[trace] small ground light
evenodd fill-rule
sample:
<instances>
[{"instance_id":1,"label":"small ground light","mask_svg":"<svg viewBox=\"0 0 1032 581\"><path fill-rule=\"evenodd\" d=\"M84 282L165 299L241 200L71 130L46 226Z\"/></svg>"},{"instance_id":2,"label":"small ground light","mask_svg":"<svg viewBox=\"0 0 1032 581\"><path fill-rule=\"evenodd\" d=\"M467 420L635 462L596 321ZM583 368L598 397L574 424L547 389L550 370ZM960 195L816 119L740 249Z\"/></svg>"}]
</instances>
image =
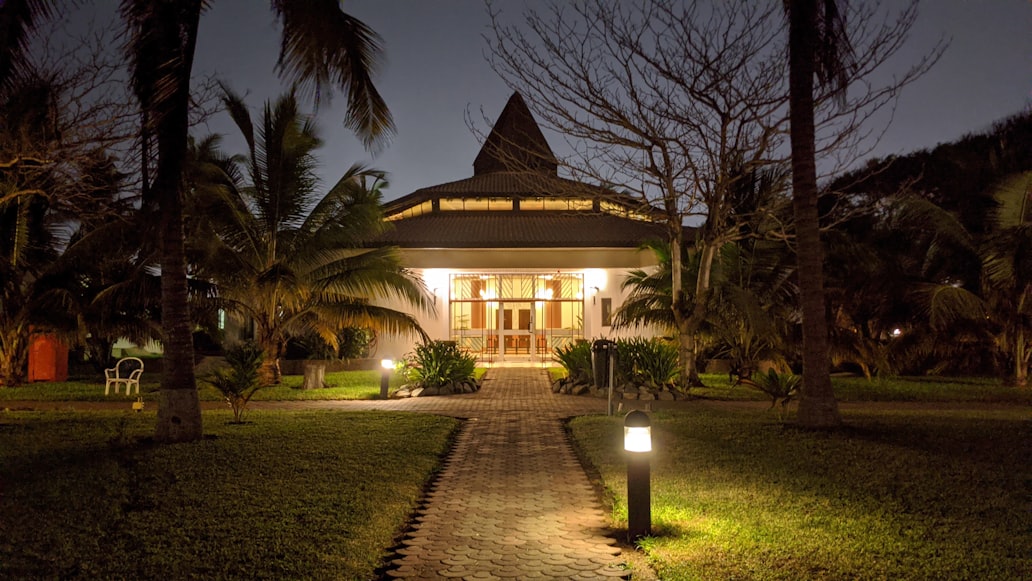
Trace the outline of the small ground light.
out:
<instances>
[{"instance_id":1,"label":"small ground light","mask_svg":"<svg viewBox=\"0 0 1032 581\"><path fill-rule=\"evenodd\" d=\"M650 454L652 450L651 439L651 423L647 414L639 410L633 410L624 417L624 448L628 455L627 477L628 489L628 536L631 541L651 534Z\"/></svg>"},{"instance_id":2,"label":"small ground light","mask_svg":"<svg viewBox=\"0 0 1032 581\"><path fill-rule=\"evenodd\" d=\"M390 374L394 367L394 361L391 359L382 359L381 362L382 371L381 375L380 392L380 399L388 399L388 395Z\"/></svg>"},{"instance_id":3,"label":"small ground light","mask_svg":"<svg viewBox=\"0 0 1032 581\"><path fill-rule=\"evenodd\" d=\"M651 452L651 430L650 421L648 415L643 412L638 410L630 411L625 417L624 428L624 450L631 452Z\"/></svg>"}]
</instances>

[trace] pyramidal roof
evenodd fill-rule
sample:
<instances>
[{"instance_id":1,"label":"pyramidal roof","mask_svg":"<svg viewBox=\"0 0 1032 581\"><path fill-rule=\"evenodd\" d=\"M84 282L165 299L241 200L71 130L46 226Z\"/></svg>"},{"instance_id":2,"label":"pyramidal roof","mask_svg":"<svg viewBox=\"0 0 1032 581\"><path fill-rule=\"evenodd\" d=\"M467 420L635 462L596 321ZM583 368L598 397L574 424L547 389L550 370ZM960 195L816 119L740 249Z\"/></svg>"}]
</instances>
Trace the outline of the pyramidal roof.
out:
<instances>
[{"instance_id":1,"label":"pyramidal roof","mask_svg":"<svg viewBox=\"0 0 1032 581\"><path fill-rule=\"evenodd\" d=\"M558 163L546 140L532 114L520 94L516 91L510 98L499 116L473 164L475 176L499 172L516 172L535 171L556 175Z\"/></svg>"}]
</instances>

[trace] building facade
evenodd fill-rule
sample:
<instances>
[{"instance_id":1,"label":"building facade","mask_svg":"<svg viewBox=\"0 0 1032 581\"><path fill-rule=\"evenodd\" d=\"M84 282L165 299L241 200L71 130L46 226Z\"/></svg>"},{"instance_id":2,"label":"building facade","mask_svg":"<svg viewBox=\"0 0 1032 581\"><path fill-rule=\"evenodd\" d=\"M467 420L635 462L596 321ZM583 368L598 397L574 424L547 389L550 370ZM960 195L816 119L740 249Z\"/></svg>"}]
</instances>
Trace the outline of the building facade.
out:
<instances>
[{"instance_id":1,"label":"building facade","mask_svg":"<svg viewBox=\"0 0 1032 581\"><path fill-rule=\"evenodd\" d=\"M628 294L620 286L628 270L655 267L654 255L639 246L648 239L666 239L664 227L654 219L653 210L616 191L559 177L556 159L522 97L514 93L503 110L475 160L473 177L425 188L385 205L385 215L391 227L378 243L398 246L403 264L422 279L433 298L436 313L417 316L431 339L450 340L476 354L483 364L548 364L554 350L579 340L618 336L611 319ZM412 349L414 339L383 337L379 347L380 356L398 358ZM643 334L642 329L628 329L622 334Z\"/></svg>"}]
</instances>

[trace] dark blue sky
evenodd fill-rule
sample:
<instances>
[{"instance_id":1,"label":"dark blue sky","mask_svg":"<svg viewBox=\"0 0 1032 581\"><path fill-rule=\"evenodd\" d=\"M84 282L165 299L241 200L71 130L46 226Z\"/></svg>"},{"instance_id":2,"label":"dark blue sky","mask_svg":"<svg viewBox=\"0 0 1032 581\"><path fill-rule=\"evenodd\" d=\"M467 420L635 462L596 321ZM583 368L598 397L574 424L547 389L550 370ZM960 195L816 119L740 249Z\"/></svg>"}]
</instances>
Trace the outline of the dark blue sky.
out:
<instances>
[{"instance_id":1,"label":"dark blue sky","mask_svg":"<svg viewBox=\"0 0 1032 581\"><path fill-rule=\"evenodd\" d=\"M344 9L363 20L385 38L386 60L376 83L393 111L399 133L389 148L373 160L341 125L342 98L320 108L319 121L326 145L321 154L324 180L331 182L355 161L367 162L390 173L391 186L385 193L390 200L422 187L469 177L480 144L465 122L467 113L483 128L483 115L493 121L511 93L487 64L484 54L488 21L483 0L347 0ZM892 123L876 151L882 155L929 147L987 127L995 120L1027 108L1032 94L1032 3L1028 0L927 0L923 5L915 32L899 58L902 67L918 58L945 36L952 44L934 69L905 91ZM202 20L195 72L220 74L239 92L249 92L248 103L254 108L284 91L273 70L280 37L265 0L217 0ZM495 0L496 5L517 16L525 2L520 0ZM231 132L226 119L212 119L208 132Z\"/></svg>"}]
</instances>

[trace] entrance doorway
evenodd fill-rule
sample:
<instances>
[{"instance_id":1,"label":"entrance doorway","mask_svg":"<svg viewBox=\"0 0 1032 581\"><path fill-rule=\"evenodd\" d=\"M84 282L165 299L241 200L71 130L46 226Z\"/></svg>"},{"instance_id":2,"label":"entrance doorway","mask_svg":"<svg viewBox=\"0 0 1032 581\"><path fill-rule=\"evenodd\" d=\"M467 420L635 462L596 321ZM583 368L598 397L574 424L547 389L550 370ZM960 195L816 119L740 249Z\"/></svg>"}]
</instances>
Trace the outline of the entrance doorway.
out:
<instances>
[{"instance_id":1,"label":"entrance doorway","mask_svg":"<svg viewBox=\"0 0 1032 581\"><path fill-rule=\"evenodd\" d=\"M497 327L501 336L502 356L511 358L513 356L530 356L535 354L534 333L534 315L533 302L501 302L498 311L499 320Z\"/></svg>"},{"instance_id":2,"label":"entrance doorway","mask_svg":"<svg viewBox=\"0 0 1032 581\"><path fill-rule=\"evenodd\" d=\"M525 273L503 274L473 273L451 275L449 300L451 337L461 348L474 353L484 362L502 361L513 362L525 361L544 362L551 360L554 350L583 338L583 316L584 310L583 277L581 273Z\"/></svg>"}]
</instances>

